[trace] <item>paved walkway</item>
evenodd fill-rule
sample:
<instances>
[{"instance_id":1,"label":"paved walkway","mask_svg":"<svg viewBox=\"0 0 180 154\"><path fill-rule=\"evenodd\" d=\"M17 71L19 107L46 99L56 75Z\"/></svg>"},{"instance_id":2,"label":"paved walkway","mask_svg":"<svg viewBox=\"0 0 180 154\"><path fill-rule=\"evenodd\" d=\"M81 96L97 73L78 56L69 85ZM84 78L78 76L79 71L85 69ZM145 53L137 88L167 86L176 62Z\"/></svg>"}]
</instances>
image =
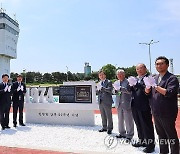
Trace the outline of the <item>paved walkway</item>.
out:
<instances>
[{"instance_id":1,"label":"paved walkway","mask_svg":"<svg viewBox=\"0 0 180 154\"><path fill-rule=\"evenodd\" d=\"M179 109L178 116L176 120L176 127L178 134L179 140L180 138L180 107ZM117 114L117 110L113 108L112 110L113 114ZM98 110L96 110L95 113L98 114L101 112Z\"/></svg>"},{"instance_id":2,"label":"paved walkway","mask_svg":"<svg viewBox=\"0 0 180 154\"><path fill-rule=\"evenodd\" d=\"M20 148L16 148L8 147L0 146L0 154L76 154L74 153L63 152L59 152L44 150L36 150L32 149Z\"/></svg>"},{"instance_id":3,"label":"paved walkway","mask_svg":"<svg viewBox=\"0 0 180 154\"><path fill-rule=\"evenodd\" d=\"M62 152L51 151L45 150L38 150L32 149L20 148L8 147L0 146L0 154L74 154L76 153ZM179 139L180 137L180 108L179 111L178 117L176 121L176 130L177 128ZM115 110L113 107L113 114L117 114L116 108ZM97 111L94 112L97 114L99 114L100 113L98 109Z\"/></svg>"}]
</instances>

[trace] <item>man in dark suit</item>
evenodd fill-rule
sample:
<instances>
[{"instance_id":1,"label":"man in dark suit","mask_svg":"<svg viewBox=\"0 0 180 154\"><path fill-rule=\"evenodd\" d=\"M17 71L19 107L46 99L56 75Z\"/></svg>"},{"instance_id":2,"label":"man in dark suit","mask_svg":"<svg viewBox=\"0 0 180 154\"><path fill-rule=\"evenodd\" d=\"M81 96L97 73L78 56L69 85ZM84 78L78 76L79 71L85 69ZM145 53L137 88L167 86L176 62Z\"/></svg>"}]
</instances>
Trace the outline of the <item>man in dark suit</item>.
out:
<instances>
[{"instance_id":1,"label":"man in dark suit","mask_svg":"<svg viewBox=\"0 0 180 154\"><path fill-rule=\"evenodd\" d=\"M23 79L21 75L18 75L17 77L17 81L13 83L13 94L12 98L13 104L13 123L15 128L17 125L17 112L19 109L19 125L24 126L26 125L23 122L23 116L24 100L24 96L26 92L26 87L25 83L22 82Z\"/></svg>"},{"instance_id":2,"label":"man in dark suit","mask_svg":"<svg viewBox=\"0 0 180 154\"><path fill-rule=\"evenodd\" d=\"M176 117L177 119L178 109L177 96L179 85L178 78L177 80L176 76L168 72L169 62L169 60L165 57L161 56L156 59L155 63L156 69L159 73L159 74L155 76L155 82L157 85L152 88L146 88L146 94L147 92L150 96L150 102L155 123L156 130L159 138L160 152L160 153L165 154L169 153L169 149L168 147L170 144L171 154L179 154L179 142L175 125Z\"/></svg>"},{"instance_id":3,"label":"man in dark suit","mask_svg":"<svg viewBox=\"0 0 180 154\"><path fill-rule=\"evenodd\" d=\"M2 130L6 129L5 128L9 129L10 128L9 125L9 115L11 104L11 85L8 83L9 77L7 74L3 74L2 77L2 81L4 82L0 83L0 115Z\"/></svg>"},{"instance_id":4,"label":"man in dark suit","mask_svg":"<svg viewBox=\"0 0 180 154\"><path fill-rule=\"evenodd\" d=\"M101 115L103 128L98 131L101 132L107 131L107 134L111 134L113 129L112 111L112 102L113 104L112 95L112 91L113 87L112 86L112 82L106 79L106 75L105 72L101 71L99 71L99 79L102 80L98 83L97 87L98 99L99 107Z\"/></svg>"},{"instance_id":5,"label":"man in dark suit","mask_svg":"<svg viewBox=\"0 0 180 154\"><path fill-rule=\"evenodd\" d=\"M147 147L142 152L149 153L153 152L155 147L154 138L154 130L152 120L152 116L148 97L145 92L145 85L143 79L146 75L147 77L147 70L145 65L143 64L138 64L136 67L136 71L138 75L137 78L137 83L133 86L131 87L132 93L132 110L133 116L137 129L138 134L139 142L132 144L132 146L136 147L141 147L139 146Z\"/></svg>"}]
</instances>

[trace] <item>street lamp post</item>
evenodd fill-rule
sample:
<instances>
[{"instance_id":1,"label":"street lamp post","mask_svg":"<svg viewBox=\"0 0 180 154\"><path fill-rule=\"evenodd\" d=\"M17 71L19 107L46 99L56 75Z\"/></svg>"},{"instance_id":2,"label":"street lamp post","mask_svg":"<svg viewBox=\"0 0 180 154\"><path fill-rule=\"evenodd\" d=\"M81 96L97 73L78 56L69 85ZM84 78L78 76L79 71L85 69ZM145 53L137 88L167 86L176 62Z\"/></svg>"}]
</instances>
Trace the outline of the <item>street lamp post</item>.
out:
<instances>
[{"instance_id":1,"label":"street lamp post","mask_svg":"<svg viewBox=\"0 0 180 154\"><path fill-rule=\"evenodd\" d=\"M68 81L68 66L66 66L67 70L67 83Z\"/></svg>"},{"instance_id":2,"label":"street lamp post","mask_svg":"<svg viewBox=\"0 0 180 154\"><path fill-rule=\"evenodd\" d=\"M115 64L115 80L116 78L116 74L117 68L117 64Z\"/></svg>"},{"instance_id":3,"label":"street lamp post","mask_svg":"<svg viewBox=\"0 0 180 154\"><path fill-rule=\"evenodd\" d=\"M140 44L144 44L149 46L149 57L150 67L149 65L150 69L150 73L152 74L151 65L151 55L150 48L151 44L158 43L159 41L154 42L154 40L152 40L148 43L138 43Z\"/></svg>"},{"instance_id":4,"label":"street lamp post","mask_svg":"<svg viewBox=\"0 0 180 154\"><path fill-rule=\"evenodd\" d=\"M25 80L25 85L26 83L26 69L23 69L23 74L24 72L25 78L24 77Z\"/></svg>"}]
</instances>

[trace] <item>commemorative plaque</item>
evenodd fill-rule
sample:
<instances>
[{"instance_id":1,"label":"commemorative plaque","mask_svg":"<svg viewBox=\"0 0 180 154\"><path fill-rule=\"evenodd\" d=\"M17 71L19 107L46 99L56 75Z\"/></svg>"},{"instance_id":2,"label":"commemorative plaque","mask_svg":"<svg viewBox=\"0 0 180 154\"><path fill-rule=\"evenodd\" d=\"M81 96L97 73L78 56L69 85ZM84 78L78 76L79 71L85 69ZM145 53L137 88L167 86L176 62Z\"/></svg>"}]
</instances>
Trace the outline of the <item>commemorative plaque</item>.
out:
<instances>
[{"instance_id":1,"label":"commemorative plaque","mask_svg":"<svg viewBox=\"0 0 180 154\"><path fill-rule=\"evenodd\" d=\"M75 86L60 86L59 91L59 102L62 103L68 103L75 102Z\"/></svg>"},{"instance_id":2,"label":"commemorative plaque","mask_svg":"<svg viewBox=\"0 0 180 154\"><path fill-rule=\"evenodd\" d=\"M91 96L92 98L91 91L91 86L89 85L84 85L80 86L76 86L75 88L76 96L75 94L76 98L75 96L75 102L89 103L93 103L92 102Z\"/></svg>"},{"instance_id":3,"label":"commemorative plaque","mask_svg":"<svg viewBox=\"0 0 180 154\"><path fill-rule=\"evenodd\" d=\"M91 85L76 85L72 86L66 85L62 85L64 86L60 86L59 95L59 102L62 103L92 103L92 90Z\"/></svg>"}]
</instances>

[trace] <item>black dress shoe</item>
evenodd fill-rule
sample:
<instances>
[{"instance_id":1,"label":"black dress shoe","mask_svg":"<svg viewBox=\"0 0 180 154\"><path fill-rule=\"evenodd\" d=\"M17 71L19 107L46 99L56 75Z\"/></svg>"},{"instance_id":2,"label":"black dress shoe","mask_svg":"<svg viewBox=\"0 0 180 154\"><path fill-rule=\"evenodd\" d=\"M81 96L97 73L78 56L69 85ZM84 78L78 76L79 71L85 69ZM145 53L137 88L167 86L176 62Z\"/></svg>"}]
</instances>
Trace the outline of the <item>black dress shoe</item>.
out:
<instances>
[{"instance_id":1,"label":"black dress shoe","mask_svg":"<svg viewBox=\"0 0 180 154\"><path fill-rule=\"evenodd\" d=\"M108 130L103 128L98 131L100 132L106 132Z\"/></svg>"},{"instance_id":2,"label":"black dress shoe","mask_svg":"<svg viewBox=\"0 0 180 154\"><path fill-rule=\"evenodd\" d=\"M146 145L139 142L132 144L133 147L146 147Z\"/></svg>"},{"instance_id":3,"label":"black dress shoe","mask_svg":"<svg viewBox=\"0 0 180 154\"><path fill-rule=\"evenodd\" d=\"M23 123L19 124L22 126L27 126Z\"/></svg>"},{"instance_id":4,"label":"black dress shoe","mask_svg":"<svg viewBox=\"0 0 180 154\"><path fill-rule=\"evenodd\" d=\"M120 135L116 135L116 138L127 138L125 136L118 134Z\"/></svg>"},{"instance_id":5,"label":"black dress shoe","mask_svg":"<svg viewBox=\"0 0 180 154\"><path fill-rule=\"evenodd\" d=\"M145 153L150 153L154 152L154 148L151 148L147 147L142 151Z\"/></svg>"},{"instance_id":6,"label":"black dress shoe","mask_svg":"<svg viewBox=\"0 0 180 154\"><path fill-rule=\"evenodd\" d=\"M109 130L108 129L107 134L112 134L112 132L113 131Z\"/></svg>"},{"instance_id":7,"label":"black dress shoe","mask_svg":"<svg viewBox=\"0 0 180 154\"><path fill-rule=\"evenodd\" d=\"M0 128L3 130L5 130L5 127Z\"/></svg>"},{"instance_id":8,"label":"black dress shoe","mask_svg":"<svg viewBox=\"0 0 180 154\"><path fill-rule=\"evenodd\" d=\"M15 125L14 123L13 127L17 127L16 123Z\"/></svg>"},{"instance_id":9,"label":"black dress shoe","mask_svg":"<svg viewBox=\"0 0 180 154\"><path fill-rule=\"evenodd\" d=\"M5 128L10 129L10 127L9 126L5 126Z\"/></svg>"}]
</instances>

